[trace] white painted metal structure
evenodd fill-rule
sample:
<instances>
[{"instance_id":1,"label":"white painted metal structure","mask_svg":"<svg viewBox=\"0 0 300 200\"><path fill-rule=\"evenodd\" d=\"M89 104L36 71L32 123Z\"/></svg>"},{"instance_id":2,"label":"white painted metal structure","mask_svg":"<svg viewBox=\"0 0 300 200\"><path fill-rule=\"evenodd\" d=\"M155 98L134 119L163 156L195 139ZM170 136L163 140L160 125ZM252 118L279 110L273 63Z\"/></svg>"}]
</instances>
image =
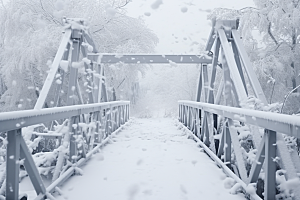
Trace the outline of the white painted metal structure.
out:
<instances>
[{"instance_id":1,"label":"white painted metal structure","mask_svg":"<svg viewBox=\"0 0 300 200\"><path fill-rule=\"evenodd\" d=\"M66 19L66 23L70 25L64 32L62 40L36 104L34 110L13 112L0 114L0 131L6 131L9 144L7 150L7 158L6 189L6 199L18 199L19 165L19 158L26 158L24 165L38 195L37 199L51 198L56 186L64 181L74 173L75 168L72 163L77 163L78 167L84 162L104 143L108 140L110 134L120 129L121 125L129 120L129 102L108 102L106 88L104 64L122 63L137 64L147 63L152 64L201 64L198 88L195 102L185 101L179 101L179 121L192 132L195 139L216 162L223 168L226 173L237 181L246 192L249 184L257 182L259 174L263 168L265 173L265 184L264 199L275 199L276 191L276 164L273 160L276 156L280 157L279 167L286 170L286 180L296 179L300 169L299 156L294 152L289 152L283 140L282 133L300 138L299 128L300 124L297 117L252 110L241 108L243 104L249 97L249 91L253 91L253 95L267 106L267 101L242 44L238 31L238 21L232 20L213 22L213 27L206 46L207 55L162 55L132 54L124 55L99 53L92 39L84 27L84 21L80 19ZM45 188L28 148L21 134L21 128L40 123L52 122L58 119L68 119L63 123L68 123L69 132L64 134L54 132L40 133L38 137L58 138L62 144L62 148L68 149L68 155L60 151L53 175L53 182L49 187ZM241 133L238 127L248 128L253 134L253 148L257 148L256 162L252 164L251 170L247 173L243 156L239 137ZM57 85L54 104L60 108L43 108L52 85L59 70L62 75L63 81L67 78L65 70L69 72L68 89L66 106L62 108L60 92L62 84ZM84 99L78 83L79 68L83 68L86 73L89 89L88 98ZM219 65L223 78L216 93L214 88ZM294 197L300 200L300 185L293 190ZM87 131L78 125L83 123L89 125ZM260 137L258 127L263 128L265 133ZM80 52L85 60L80 65ZM258 199L258 195L251 193L252 198ZM218 142L215 138L218 133L220 137ZM63 173L59 173L63 168L68 169ZM232 149L236 159L232 160ZM71 163L70 167L64 163ZM88 48L93 51L88 53ZM251 88L247 86L248 81ZM211 68L207 65L211 63ZM262 164L265 160L264 168Z\"/></svg>"},{"instance_id":2,"label":"white painted metal structure","mask_svg":"<svg viewBox=\"0 0 300 200\"><path fill-rule=\"evenodd\" d=\"M249 98L253 98L261 102L266 106L268 105L260 84L251 65L250 61L242 44L242 41L238 32L238 20L222 20L214 22L206 48L206 51L212 51L213 55L213 59L210 74L206 64L202 64L199 79L196 102L184 101L179 101L179 120L192 132L194 137L213 159L220 164L220 166L242 186L246 192L249 184L256 184L260 173L263 172L265 176L264 181L264 195L261 191L259 195L268 200L275 199L276 193L276 171L278 167L286 170L285 176L286 180L296 180L300 181L297 175L300 171L300 160L296 149L293 151L288 150L283 138L282 133L298 138L300 138L300 118L295 116L291 116L263 111L250 110L243 108ZM257 149L256 157L250 169L246 169L245 153L248 149L241 146L241 136L243 129L251 133L251 148ZM222 79L217 90L214 87L216 82L215 79L218 66L221 68ZM292 190L295 199L300 199L300 184ZM258 198L257 194L251 194L252 198ZM235 171L235 175L228 171L231 170ZM249 95L249 91L253 91L253 95ZM264 133L260 133L263 128ZM234 154L234 160L231 159Z\"/></svg>"}]
</instances>

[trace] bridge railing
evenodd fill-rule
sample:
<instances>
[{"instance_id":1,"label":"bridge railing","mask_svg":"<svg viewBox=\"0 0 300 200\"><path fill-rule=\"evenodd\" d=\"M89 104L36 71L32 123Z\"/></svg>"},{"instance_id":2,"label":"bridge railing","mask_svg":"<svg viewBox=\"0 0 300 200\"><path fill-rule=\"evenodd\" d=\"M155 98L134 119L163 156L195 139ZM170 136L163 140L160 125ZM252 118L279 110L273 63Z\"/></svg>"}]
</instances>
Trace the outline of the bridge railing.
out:
<instances>
[{"instance_id":1,"label":"bridge railing","mask_svg":"<svg viewBox=\"0 0 300 200\"><path fill-rule=\"evenodd\" d=\"M23 164L27 172L37 194L37 199L51 198L51 194L56 188L60 184L71 176L75 172L76 168L80 166L84 163L104 144L109 140L108 136L119 129L129 118L129 101L118 101L114 102L100 103L60 107L43 109L39 110L28 110L4 113L0 113L0 132L7 132L6 175L6 189L6 199L19 199L19 178L20 164L24 158ZM34 125L41 123L45 123L61 119L67 119L68 127L68 131L61 133L57 132L41 133L38 137L52 137L56 138L60 133L61 145L59 151L51 185L46 188L42 180L31 153L22 135L22 128ZM61 173L63 166L65 169L64 173ZM69 163L69 166L64 166L64 163ZM67 155L68 161L66 159Z\"/></svg>"},{"instance_id":2,"label":"bridge railing","mask_svg":"<svg viewBox=\"0 0 300 200\"><path fill-rule=\"evenodd\" d=\"M300 172L300 163L297 150L293 151L282 150L287 148L283 138L282 132L289 136L300 138L300 117L282 114L232 107L199 102L187 101L179 101L179 120L187 129L191 131L194 138L204 149L224 170L231 177L247 192L251 191L248 187L256 184L262 169L264 173L264 199L275 199L276 193L276 171L279 167L286 170L285 178L289 180L299 181L297 174ZM248 150L241 146L240 140L243 135L243 131L257 131L261 133L261 138L252 138L254 143L251 147L256 149L255 159L252 163L251 168L246 170L247 165L243 154ZM299 199L299 184L292 190L295 199ZM260 199L256 192L249 194L255 199ZM234 152L235 160L232 160L232 152ZM284 152L290 152L290 155L284 155Z\"/></svg>"}]
</instances>

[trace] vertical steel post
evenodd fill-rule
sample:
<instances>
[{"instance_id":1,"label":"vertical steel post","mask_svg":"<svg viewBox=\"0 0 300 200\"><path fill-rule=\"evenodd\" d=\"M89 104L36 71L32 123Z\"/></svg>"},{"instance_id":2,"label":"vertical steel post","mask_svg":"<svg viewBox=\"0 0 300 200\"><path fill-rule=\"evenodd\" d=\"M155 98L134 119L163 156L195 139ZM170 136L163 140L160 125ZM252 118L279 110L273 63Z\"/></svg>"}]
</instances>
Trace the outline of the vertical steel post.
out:
<instances>
[{"instance_id":1,"label":"vertical steel post","mask_svg":"<svg viewBox=\"0 0 300 200\"><path fill-rule=\"evenodd\" d=\"M183 110L183 106L184 105L180 104L181 109L180 120L180 121L183 125L183 115L184 117Z\"/></svg>"},{"instance_id":2,"label":"vertical steel post","mask_svg":"<svg viewBox=\"0 0 300 200\"><path fill-rule=\"evenodd\" d=\"M215 100L215 104L217 104L217 105L221 103L221 97L223 93L224 85L224 78L223 75L220 81L220 82L216 96Z\"/></svg>"},{"instance_id":3,"label":"vertical steel post","mask_svg":"<svg viewBox=\"0 0 300 200\"><path fill-rule=\"evenodd\" d=\"M121 105L121 124L124 124L124 105Z\"/></svg>"},{"instance_id":4,"label":"vertical steel post","mask_svg":"<svg viewBox=\"0 0 300 200\"><path fill-rule=\"evenodd\" d=\"M127 121L127 105L125 105L124 108L124 117L126 123Z\"/></svg>"},{"instance_id":5,"label":"vertical steel post","mask_svg":"<svg viewBox=\"0 0 300 200\"><path fill-rule=\"evenodd\" d=\"M128 104L128 121L130 118L130 104Z\"/></svg>"},{"instance_id":6,"label":"vertical steel post","mask_svg":"<svg viewBox=\"0 0 300 200\"><path fill-rule=\"evenodd\" d=\"M204 95L205 99L204 102L207 102L209 89L209 85L208 74L208 68L207 64L203 64L202 66L203 70L203 77L204 85L203 83L204 87Z\"/></svg>"},{"instance_id":7,"label":"vertical steel post","mask_svg":"<svg viewBox=\"0 0 300 200\"><path fill-rule=\"evenodd\" d=\"M116 111L115 107L111 107L112 111L112 116L111 114L112 118L111 121L112 131L113 133L116 129Z\"/></svg>"},{"instance_id":8,"label":"vertical steel post","mask_svg":"<svg viewBox=\"0 0 300 200\"><path fill-rule=\"evenodd\" d=\"M88 88L92 91L88 92L89 99L88 100L89 104L94 103L94 99L92 90L91 88L93 87L92 83L92 79L91 81L93 74L87 74L86 76L88 83ZM85 48L81 48L81 50L83 57L87 57L86 49ZM88 64L84 62L85 70L89 69L89 65ZM90 63L90 67L92 64L93 63Z\"/></svg>"},{"instance_id":9,"label":"vertical steel post","mask_svg":"<svg viewBox=\"0 0 300 200\"><path fill-rule=\"evenodd\" d=\"M96 142L98 143L102 142L100 141L101 137L101 133L100 128L101 130L100 126L101 128L101 121L100 123L101 114L100 116L101 111L98 111L96 112L95 113L95 119L96 127L95 131L97 136L95 139ZM99 109L101 110L101 108Z\"/></svg>"},{"instance_id":10,"label":"vertical steel post","mask_svg":"<svg viewBox=\"0 0 300 200\"><path fill-rule=\"evenodd\" d=\"M109 120L109 136L112 132L113 128L113 121L112 123L113 117L113 112L111 104L109 109L110 111L109 118L108 122Z\"/></svg>"},{"instance_id":11,"label":"vertical steel post","mask_svg":"<svg viewBox=\"0 0 300 200\"><path fill-rule=\"evenodd\" d=\"M118 106L118 129L121 125L121 106Z\"/></svg>"},{"instance_id":12,"label":"vertical steel post","mask_svg":"<svg viewBox=\"0 0 300 200\"><path fill-rule=\"evenodd\" d=\"M100 75L99 78L98 89L98 93L97 102L101 102L102 92L102 85L106 83L104 83L105 80L103 78L103 70L104 66L101 66L100 63L100 57L99 55L98 60L99 62L96 63L98 64L97 67Z\"/></svg>"},{"instance_id":13,"label":"vertical steel post","mask_svg":"<svg viewBox=\"0 0 300 200\"><path fill-rule=\"evenodd\" d=\"M60 97L62 86L64 82L65 77L65 73L64 70L61 70L62 76L61 75L62 79L61 84L58 84L57 87L56 95L54 100L54 104L57 108L58 105L59 107ZM67 52L66 50L63 56L62 60L66 60L67 61L69 56L70 46L69 42L67 45ZM53 125L53 122L52 123Z\"/></svg>"},{"instance_id":14,"label":"vertical steel post","mask_svg":"<svg viewBox=\"0 0 300 200\"><path fill-rule=\"evenodd\" d=\"M184 123L184 105L181 105L181 122Z\"/></svg>"},{"instance_id":15,"label":"vertical steel post","mask_svg":"<svg viewBox=\"0 0 300 200\"><path fill-rule=\"evenodd\" d=\"M84 104L84 102L80 87L78 80L76 80L76 92L78 96L79 100L80 105L81 104Z\"/></svg>"},{"instance_id":16,"label":"vertical steel post","mask_svg":"<svg viewBox=\"0 0 300 200\"><path fill-rule=\"evenodd\" d=\"M100 138L99 142L101 142L105 135L105 120L104 122L103 117L105 113L105 109L100 109L99 118L100 122L99 127L100 131L99 135L100 133Z\"/></svg>"},{"instance_id":17,"label":"vertical steel post","mask_svg":"<svg viewBox=\"0 0 300 200\"><path fill-rule=\"evenodd\" d=\"M206 111L203 111L203 120L200 122L202 123L201 126L201 135L200 140L203 141L204 141L204 137L206 133L207 129L206 124L207 126L207 115Z\"/></svg>"},{"instance_id":18,"label":"vertical steel post","mask_svg":"<svg viewBox=\"0 0 300 200\"><path fill-rule=\"evenodd\" d=\"M188 108L188 127L190 131L191 129L191 109L193 108L189 107Z\"/></svg>"},{"instance_id":19,"label":"vertical steel post","mask_svg":"<svg viewBox=\"0 0 300 200\"><path fill-rule=\"evenodd\" d=\"M126 120L126 114L127 116L126 112L127 113L126 111L127 105L124 105L123 110L123 119L125 124Z\"/></svg>"},{"instance_id":20,"label":"vertical steel post","mask_svg":"<svg viewBox=\"0 0 300 200\"><path fill-rule=\"evenodd\" d=\"M101 92L101 97L103 97L102 102L108 102L108 98L106 86L106 81L102 78L102 82L103 81L101 85L102 85ZM105 77L104 64L102 67L101 65L101 69L102 77L103 77ZM128 108L129 110L127 111L130 111L130 108ZM128 117L129 120L129 115ZM129 112L127 113L129 114Z\"/></svg>"},{"instance_id":21,"label":"vertical steel post","mask_svg":"<svg viewBox=\"0 0 300 200\"><path fill-rule=\"evenodd\" d=\"M106 138L107 134L107 123L108 125L107 120L107 109L103 109L103 115L101 116L102 122L101 127L103 128L101 128L103 135L103 139Z\"/></svg>"},{"instance_id":22,"label":"vertical steel post","mask_svg":"<svg viewBox=\"0 0 300 200\"><path fill-rule=\"evenodd\" d=\"M183 124L184 124L184 114L185 110L184 109L184 105L181 105L181 113L182 111L181 115L181 119Z\"/></svg>"},{"instance_id":23,"label":"vertical steel post","mask_svg":"<svg viewBox=\"0 0 300 200\"><path fill-rule=\"evenodd\" d=\"M98 77L94 76L94 81L93 83L94 87L93 89L94 93L93 91L94 97L94 102L99 103L100 103L99 94L101 97L101 93L100 95L99 93L101 89L100 86L101 88L101 82L102 78L100 78L101 75L100 70L100 64L98 62L97 60L97 62L93 64L95 70L98 75L99 73L99 77Z\"/></svg>"},{"instance_id":24,"label":"vertical steel post","mask_svg":"<svg viewBox=\"0 0 300 200\"><path fill-rule=\"evenodd\" d=\"M200 71L198 80L198 84L196 96L196 102L200 102L202 91L203 79L202 81L203 67L201 63L200 67Z\"/></svg>"},{"instance_id":25,"label":"vertical steel post","mask_svg":"<svg viewBox=\"0 0 300 200\"><path fill-rule=\"evenodd\" d=\"M196 133L195 133L197 137L200 137L201 132L200 131L200 122L201 118L200 115L201 111L198 107L197 109L196 116Z\"/></svg>"},{"instance_id":26,"label":"vertical steel post","mask_svg":"<svg viewBox=\"0 0 300 200\"><path fill-rule=\"evenodd\" d=\"M187 106L187 125L186 125L189 129L190 121L190 108L191 107Z\"/></svg>"},{"instance_id":27,"label":"vertical steel post","mask_svg":"<svg viewBox=\"0 0 300 200\"><path fill-rule=\"evenodd\" d=\"M81 32L82 31L74 29L76 30L72 30L72 34L71 37L73 45L72 46L71 66L70 68L69 81L67 97L67 105L74 105L75 101L74 96L75 94L76 84L78 73L78 69L72 66L74 62L78 62L79 58L80 46Z\"/></svg>"},{"instance_id":28,"label":"vertical steel post","mask_svg":"<svg viewBox=\"0 0 300 200\"><path fill-rule=\"evenodd\" d=\"M226 163L227 167L229 167L231 170L231 139L229 129L229 125L226 119L225 118L226 122L226 124L224 120L224 124L223 130L224 138L224 162Z\"/></svg>"},{"instance_id":29,"label":"vertical steel post","mask_svg":"<svg viewBox=\"0 0 300 200\"><path fill-rule=\"evenodd\" d=\"M118 106L116 106L115 109L115 124L116 122L115 130L117 130L119 126L119 122L118 117L119 119L118 112L119 114Z\"/></svg>"},{"instance_id":30,"label":"vertical steel post","mask_svg":"<svg viewBox=\"0 0 300 200\"><path fill-rule=\"evenodd\" d=\"M183 124L186 125L185 123L186 121L185 117L186 119L186 108L184 104L183 106Z\"/></svg>"},{"instance_id":31,"label":"vertical steel post","mask_svg":"<svg viewBox=\"0 0 300 200\"><path fill-rule=\"evenodd\" d=\"M197 132L197 123L196 125L197 121L197 110L195 107L193 110L193 131L196 136Z\"/></svg>"},{"instance_id":32,"label":"vertical steel post","mask_svg":"<svg viewBox=\"0 0 300 200\"><path fill-rule=\"evenodd\" d=\"M224 142L225 138L225 132L223 128L221 134L220 132L221 136L221 137L219 141L219 145L217 149L216 147L216 154L220 159L221 157L221 156L224 152L224 148L225 140Z\"/></svg>"},{"instance_id":33,"label":"vertical steel post","mask_svg":"<svg viewBox=\"0 0 300 200\"><path fill-rule=\"evenodd\" d=\"M214 102L214 87L216 75L218 61L220 48L220 41L218 37L216 40L215 49L213 57L212 66L212 71L210 81L209 87L208 94L207 102L213 104Z\"/></svg>"},{"instance_id":34,"label":"vertical steel post","mask_svg":"<svg viewBox=\"0 0 300 200\"><path fill-rule=\"evenodd\" d=\"M77 122L77 116L73 116L72 118L71 116L69 127L70 135L71 135L70 139L69 152L69 159L71 162L75 162L77 160L73 157L77 155L77 144L76 140L77 134L77 126L76 128ZM74 123L74 127L73 125Z\"/></svg>"},{"instance_id":35,"label":"vertical steel post","mask_svg":"<svg viewBox=\"0 0 300 200\"><path fill-rule=\"evenodd\" d=\"M195 114L194 118L195 124L195 135L197 135L199 131L198 128L198 124L197 126L198 122L198 114L199 116L198 112L198 108L195 108Z\"/></svg>"},{"instance_id":36,"label":"vertical steel post","mask_svg":"<svg viewBox=\"0 0 300 200\"><path fill-rule=\"evenodd\" d=\"M194 120L193 116L194 114L193 109L194 111L193 107L190 107L190 129L192 133L193 131L193 125L194 127L193 118Z\"/></svg>"},{"instance_id":37,"label":"vertical steel post","mask_svg":"<svg viewBox=\"0 0 300 200\"><path fill-rule=\"evenodd\" d=\"M276 132L271 130L265 130L266 135L265 140L265 180L264 195L264 199L267 200L271 200L275 199L276 193L276 164L273 160L276 156Z\"/></svg>"},{"instance_id":38,"label":"vertical steel post","mask_svg":"<svg viewBox=\"0 0 300 200\"><path fill-rule=\"evenodd\" d=\"M223 69L224 91L223 89L224 93L225 105L228 106L233 106L233 102L231 93L232 89L232 83L230 75L229 66L228 68L227 62L222 49L221 53L222 55L222 65Z\"/></svg>"},{"instance_id":39,"label":"vertical steel post","mask_svg":"<svg viewBox=\"0 0 300 200\"><path fill-rule=\"evenodd\" d=\"M114 131L118 129L118 107L114 107L114 118L115 122L114 123L115 125L114 128L115 126Z\"/></svg>"},{"instance_id":40,"label":"vertical steel post","mask_svg":"<svg viewBox=\"0 0 300 200\"><path fill-rule=\"evenodd\" d=\"M19 197L19 171L20 165L19 167L20 149L20 143L21 133L21 129L16 129L18 130L12 130L7 132L7 140L8 142L6 156L7 156L6 169L6 199L18 199Z\"/></svg>"},{"instance_id":41,"label":"vertical steel post","mask_svg":"<svg viewBox=\"0 0 300 200\"><path fill-rule=\"evenodd\" d=\"M180 118L181 116L181 104L179 104L178 107L178 121L181 122Z\"/></svg>"},{"instance_id":42,"label":"vertical steel post","mask_svg":"<svg viewBox=\"0 0 300 200\"><path fill-rule=\"evenodd\" d=\"M242 67L240 58L235 42L233 42L235 41L231 42L233 51L234 52L234 56L238 69L240 75L242 80L245 91L248 96L247 86L246 88L246 83Z\"/></svg>"},{"instance_id":43,"label":"vertical steel post","mask_svg":"<svg viewBox=\"0 0 300 200\"><path fill-rule=\"evenodd\" d=\"M112 106L110 106L110 135L114 130L114 111Z\"/></svg>"},{"instance_id":44,"label":"vertical steel post","mask_svg":"<svg viewBox=\"0 0 300 200\"><path fill-rule=\"evenodd\" d=\"M124 105L122 109L123 111L122 115L124 124L126 121L126 105Z\"/></svg>"},{"instance_id":45,"label":"vertical steel post","mask_svg":"<svg viewBox=\"0 0 300 200\"><path fill-rule=\"evenodd\" d=\"M108 125L109 127L108 118L109 114L108 113L108 108L106 108L105 111L104 119L105 123L105 127L104 134L105 132L105 137L108 136ZM127 120L127 110L126 112L126 122ZM127 109L127 106L126 107Z\"/></svg>"},{"instance_id":46,"label":"vertical steel post","mask_svg":"<svg viewBox=\"0 0 300 200\"><path fill-rule=\"evenodd\" d=\"M128 105L126 105L126 118L125 116L126 119L126 123L128 120Z\"/></svg>"},{"instance_id":47,"label":"vertical steel post","mask_svg":"<svg viewBox=\"0 0 300 200\"><path fill-rule=\"evenodd\" d=\"M202 122L202 111L203 110L199 109L199 134L198 136L200 139L203 132L202 129L203 120Z\"/></svg>"}]
</instances>

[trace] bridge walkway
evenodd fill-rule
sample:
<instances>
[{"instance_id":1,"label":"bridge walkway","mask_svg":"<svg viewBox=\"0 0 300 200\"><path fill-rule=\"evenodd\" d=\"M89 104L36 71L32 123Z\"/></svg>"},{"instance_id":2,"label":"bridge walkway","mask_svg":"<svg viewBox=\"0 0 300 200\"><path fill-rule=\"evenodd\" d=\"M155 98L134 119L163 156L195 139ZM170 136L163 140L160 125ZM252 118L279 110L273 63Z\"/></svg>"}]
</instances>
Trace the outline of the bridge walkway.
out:
<instances>
[{"instance_id":1,"label":"bridge walkway","mask_svg":"<svg viewBox=\"0 0 300 200\"><path fill-rule=\"evenodd\" d=\"M181 199L229 199L236 200L245 199L242 194L235 195L231 194L229 189L226 189L226 185L230 184L230 180L223 172L197 145L194 140L188 138L187 134L180 130L173 119L162 118L160 119L132 119L124 129L111 139L112 141L103 148L100 153L95 154L82 169L83 176L77 175L72 177L61 186L62 195L55 195L57 199L69 199L73 200L80 199L123 200L131 199L160 200L170 199L174 200Z\"/></svg>"}]
</instances>

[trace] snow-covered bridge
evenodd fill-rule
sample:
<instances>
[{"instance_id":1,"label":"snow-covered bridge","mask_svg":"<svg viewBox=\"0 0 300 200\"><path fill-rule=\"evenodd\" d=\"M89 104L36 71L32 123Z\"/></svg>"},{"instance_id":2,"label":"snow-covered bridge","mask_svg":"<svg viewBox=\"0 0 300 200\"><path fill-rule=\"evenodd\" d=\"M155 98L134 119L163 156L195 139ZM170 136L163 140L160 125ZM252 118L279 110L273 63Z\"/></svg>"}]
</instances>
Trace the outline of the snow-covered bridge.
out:
<instances>
[{"instance_id":1,"label":"snow-covered bridge","mask_svg":"<svg viewBox=\"0 0 300 200\"><path fill-rule=\"evenodd\" d=\"M300 199L300 184L299 180L300 164L298 153L292 144L300 135L300 117L281 114L272 112L272 106L269 106L243 46L238 31L238 20L215 20L206 46L207 53L200 55L140 55L100 54L97 49L86 28L83 19L66 19L67 25L62 40L36 104L33 110L0 113L0 132L7 132L7 138L3 140L1 155L7 163L1 165L3 172L0 179L2 185L0 192L5 190L6 199L30 198L37 199L67 198L72 199L92 198L109 199L239 199L247 198L258 199L292 198ZM130 119L130 102L109 100L106 87L104 64L121 63L147 63L151 64L164 63L201 63L196 101L179 101L178 118L173 120L167 119ZM55 108L43 108L53 83L57 81L54 98ZM42 152L36 150L43 138L53 142L51 152ZM65 100L66 106L61 105L61 83L68 77L68 92ZM215 91L217 70L223 77ZM80 82L85 79L86 92L82 92ZM33 188L25 184L29 182L28 175ZM23 184L19 185L19 179L23 179Z\"/></svg>"},{"instance_id":2,"label":"snow-covered bridge","mask_svg":"<svg viewBox=\"0 0 300 200\"><path fill-rule=\"evenodd\" d=\"M223 171L218 167L216 163L207 156L204 151L192 138L188 139L189 133L182 130L182 125L173 119L163 118L159 119L133 119L124 126L121 132L112 136L109 140L108 145L103 148L99 153L94 154L90 160L84 165L80 171L76 171L81 175L76 175L72 177L61 186L59 191L61 195L55 194L57 199L100 199L107 200L112 199L116 200L135 199L151 199L155 200L172 199L197 199L200 197L204 199L245 199L243 194L233 195L229 192L236 193L228 189L234 185L234 180L226 177ZM20 191L36 196L34 189L30 184L21 184Z\"/></svg>"}]
</instances>

